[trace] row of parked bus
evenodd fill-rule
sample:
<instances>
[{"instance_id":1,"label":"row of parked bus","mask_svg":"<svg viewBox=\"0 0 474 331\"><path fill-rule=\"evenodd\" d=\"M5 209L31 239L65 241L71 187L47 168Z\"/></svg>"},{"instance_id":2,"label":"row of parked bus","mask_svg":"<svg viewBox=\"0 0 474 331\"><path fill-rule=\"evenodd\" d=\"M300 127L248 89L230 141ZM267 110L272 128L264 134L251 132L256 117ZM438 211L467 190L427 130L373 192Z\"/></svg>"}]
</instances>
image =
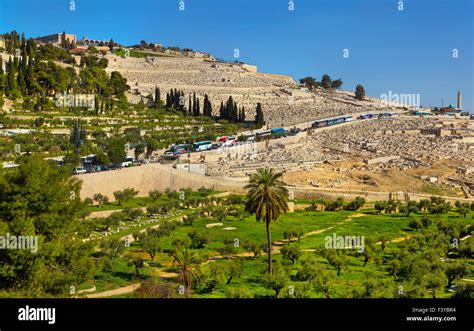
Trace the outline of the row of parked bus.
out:
<instances>
[{"instance_id":1,"label":"row of parked bus","mask_svg":"<svg viewBox=\"0 0 474 331\"><path fill-rule=\"evenodd\" d=\"M334 125L352 121L354 117L350 116L341 116L343 117L338 117L334 118L321 120L315 121L312 125L313 128L320 128Z\"/></svg>"},{"instance_id":2,"label":"row of parked bus","mask_svg":"<svg viewBox=\"0 0 474 331\"><path fill-rule=\"evenodd\" d=\"M239 142L237 136L224 136L218 138L215 142L211 141L200 141L195 143L181 144L171 146L163 155L166 158L175 158L182 154L194 152L198 152L216 149L223 147L229 147L237 145ZM274 139L294 135L300 131L295 129L289 130L282 128L272 128L272 129L254 134L247 135L245 141L248 142L253 142L268 139Z\"/></svg>"},{"instance_id":3,"label":"row of parked bus","mask_svg":"<svg viewBox=\"0 0 474 331\"><path fill-rule=\"evenodd\" d=\"M354 117L350 116L342 116L340 117L339 117L327 119L315 121L312 125L313 128L320 128L339 124L352 121ZM399 116L397 115L399 114L395 113L385 112L387 113L369 114L362 114L357 117L358 120L362 120L376 118L385 118Z\"/></svg>"},{"instance_id":4,"label":"row of parked bus","mask_svg":"<svg viewBox=\"0 0 474 331\"><path fill-rule=\"evenodd\" d=\"M370 114L363 114L357 117L359 118L356 119L364 120L362 119L380 118L384 118L395 117L399 115L397 113L393 113L387 112L386 113Z\"/></svg>"},{"instance_id":5,"label":"row of parked bus","mask_svg":"<svg viewBox=\"0 0 474 331\"><path fill-rule=\"evenodd\" d=\"M221 147L229 147L237 144L238 138L234 136L225 136L218 138L215 142L211 141L201 141L194 143L173 145L165 152L164 156L177 156L188 153L195 152L207 151L208 150L217 149Z\"/></svg>"}]
</instances>

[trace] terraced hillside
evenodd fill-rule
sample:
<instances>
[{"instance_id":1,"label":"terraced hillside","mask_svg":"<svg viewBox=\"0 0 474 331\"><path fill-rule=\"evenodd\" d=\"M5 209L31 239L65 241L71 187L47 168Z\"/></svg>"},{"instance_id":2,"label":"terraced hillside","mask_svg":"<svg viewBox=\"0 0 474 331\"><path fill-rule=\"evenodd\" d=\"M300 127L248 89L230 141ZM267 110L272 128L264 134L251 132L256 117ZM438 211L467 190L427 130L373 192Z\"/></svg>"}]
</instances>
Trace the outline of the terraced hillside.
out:
<instances>
[{"instance_id":1,"label":"terraced hillside","mask_svg":"<svg viewBox=\"0 0 474 331\"><path fill-rule=\"evenodd\" d=\"M387 109L386 105L382 104L381 100L369 98L363 101L356 101L353 92L339 91L334 91L330 94L322 90L311 92L305 88L301 88L292 77L273 74L266 74L254 72L245 64L233 63L224 63L210 60L182 57L158 57L150 56L145 58L121 57L114 55L109 55L109 71L118 71L127 79L132 91L127 97L133 102L139 102L140 96L145 96L154 91L156 85L164 92L174 88L181 90L186 94L196 93L202 100L207 93L213 105L213 112L217 114L221 102L226 100L230 95L241 106L245 106L247 113L247 118L253 118L256 104L261 102L267 123L271 126L291 125L319 118L372 110ZM187 107L188 98L186 97L185 102Z\"/></svg>"}]
</instances>

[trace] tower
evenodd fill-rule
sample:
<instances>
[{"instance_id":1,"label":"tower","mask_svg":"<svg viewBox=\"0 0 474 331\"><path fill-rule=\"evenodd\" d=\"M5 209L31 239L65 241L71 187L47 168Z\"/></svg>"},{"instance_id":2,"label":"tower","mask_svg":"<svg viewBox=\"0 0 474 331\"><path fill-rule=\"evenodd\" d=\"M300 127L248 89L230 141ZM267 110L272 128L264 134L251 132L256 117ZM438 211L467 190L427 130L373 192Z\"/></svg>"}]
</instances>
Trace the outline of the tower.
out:
<instances>
[{"instance_id":1,"label":"tower","mask_svg":"<svg viewBox=\"0 0 474 331\"><path fill-rule=\"evenodd\" d=\"M457 94L457 109L462 109L462 95L460 91L458 91Z\"/></svg>"}]
</instances>

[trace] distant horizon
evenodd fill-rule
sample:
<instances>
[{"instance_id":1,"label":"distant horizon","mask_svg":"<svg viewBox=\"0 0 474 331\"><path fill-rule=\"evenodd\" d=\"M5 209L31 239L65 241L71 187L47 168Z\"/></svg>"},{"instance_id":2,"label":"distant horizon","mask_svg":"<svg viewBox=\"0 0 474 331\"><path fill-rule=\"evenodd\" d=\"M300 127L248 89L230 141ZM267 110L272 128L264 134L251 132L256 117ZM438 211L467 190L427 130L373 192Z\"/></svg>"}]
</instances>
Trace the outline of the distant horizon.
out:
<instances>
[{"instance_id":1,"label":"distant horizon","mask_svg":"<svg viewBox=\"0 0 474 331\"><path fill-rule=\"evenodd\" d=\"M217 58L232 62L236 60L258 66L258 72L286 75L296 80L310 75L319 80L326 73L334 79L340 78L344 83L341 90L352 91L359 82L365 87L367 95L376 98L389 92L401 94L420 94L422 107L441 107L456 104L457 91L461 91L463 111L473 112L474 70L473 47L473 3L468 0L422 0L415 3L404 1L404 11L397 11L397 2L368 0L358 1L340 0L336 3L326 0L314 3L309 0L294 0L294 11L288 11L288 2L239 0L229 1L223 4L216 0L185 1L185 11L178 11L178 1L170 0L139 0L132 3L124 0L77 1L75 11L69 11L69 2L49 0L38 3L32 0L0 0L0 29L4 33L14 30L31 38L63 32L74 34L80 39L85 36L91 39L113 40L125 46L139 44L141 40L170 47L189 48L211 54ZM239 58L233 58L235 48L239 50ZM349 57L342 57L345 49ZM15 16L6 14L15 11Z\"/></svg>"}]
</instances>

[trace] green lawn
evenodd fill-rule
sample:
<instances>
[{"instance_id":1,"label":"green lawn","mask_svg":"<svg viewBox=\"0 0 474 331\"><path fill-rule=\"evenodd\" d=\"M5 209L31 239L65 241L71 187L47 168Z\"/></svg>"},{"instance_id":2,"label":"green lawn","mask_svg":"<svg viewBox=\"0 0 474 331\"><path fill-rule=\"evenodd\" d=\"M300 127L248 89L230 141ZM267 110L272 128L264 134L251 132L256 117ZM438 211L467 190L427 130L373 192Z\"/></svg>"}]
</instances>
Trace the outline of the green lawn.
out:
<instances>
[{"instance_id":1,"label":"green lawn","mask_svg":"<svg viewBox=\"0 0 474 331\"><path fill-rule=\"evenodd\" d=\"M417 232L408 226L410 219L423 217L428 214L413 214L409 217L399 214L387 214L375 215L371 209L354 212L348 211L328 212L302 211L284 214L276 222L272 223L272 240L275 242L283 239L283 232L288 229L301 228L306 233L333 227L325 232L304 236L299 244L302 250L323 248L326 236L334 234L341 235L362 236L378 241L381 235L390 240L410 236L416 236ZM317 260L330 276L333 283L332 297L346 297L367 279L391 279L388 263L377 263L371 261L363 267L363 254L347 250L346 255L349 262L342 270L340 276L336 276L336 271L325 258L309 251L304 251L298 262L288 266L291 279L287 286L293 286L297 288L304 283L295 278L303 260L315 255ZM180 225L167 237L160 239L161 249L169 250L174 239L187 237L189 232L195 229L209 232L211 242L199 251L205 257L220 255L217 250L222 246L224 238L238 238L242 244L247 240L266 242L265 223L256 221L254 216L248 217L244 222L228 216L222 226L206 229L206 224L217 223L215 219L201 219L194 222L192 226ZM265 254L258 258L248 257L244 258L241 277L232 280L230 284L220 286L210 293L195 292L193 296L199 298L224 298L228 289L246 289L256 297L274 297L274 291L264 287L261 281L262 275L266 269L267 259ZM133 268L125 263L117 262L111 277L101 272L93 279L98 289L110 289L137 282ZM163 252L156 255L154 267L164 271L173 272L172 259L167 253ZM380 253L381 260L391 261L397 254L400 241L386 244L386 249ZM460 222L464 224L473 224L473 212L465 219L452 212L438 217L451 222ZM148 256L141 248L139 243L133 243L129 249L150 261ZM468 261L468 273L465 278L474 278L474 259ZM273 254L274 261L283 261L283 254ZM143 275L150 275L152 267L146 267L143 271ZM325 296L321 293L311 293L314 298ZM230 263L227 259L209 263ZM230 231L224 231L224 227L235 227ZM449 297L450 293L446 292L441 297ZM430 215L433 220L439 216ZM240 247L238 253L245 252ZM130 295L123 295L120 297L130 297ZM178 282L172 281L177 286Z\"/></svg>"}]
</instances>

